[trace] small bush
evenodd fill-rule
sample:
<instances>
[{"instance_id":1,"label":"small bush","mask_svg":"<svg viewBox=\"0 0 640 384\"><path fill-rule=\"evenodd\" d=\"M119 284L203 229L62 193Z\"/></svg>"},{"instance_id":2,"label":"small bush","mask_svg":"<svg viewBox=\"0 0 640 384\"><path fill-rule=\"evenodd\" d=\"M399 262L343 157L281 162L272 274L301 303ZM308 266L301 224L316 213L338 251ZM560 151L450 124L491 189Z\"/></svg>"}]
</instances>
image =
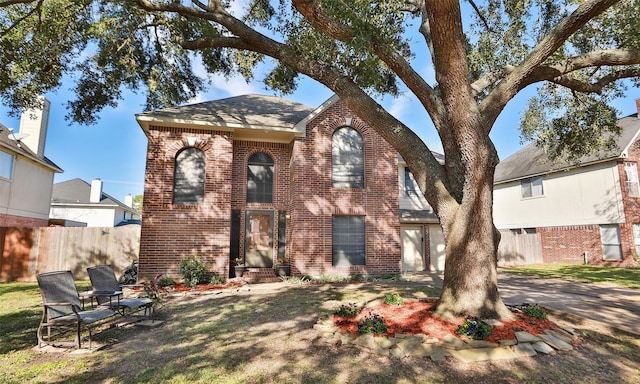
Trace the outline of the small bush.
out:
<instances>
[{"instance_id":1,"label":"small bush","mask_svg":"<svg viewBox=\"0 0 640 384\"><path fill-rule=\"evenodd\" d=\"M344 317L352 317L356 316L359 312L359 310L358 306L354 303L350 303L346 304L341 304L337 310L335 312L336 315Z\"/></svg>"},{"instance_id":2,"label":"small bush","mask_svg":"<svg viewBox=\"0 0 640 384\"><path fill-rule=\"evenodd\" d=\"M377 314L370 313L362 320L357 324L359 334L371 334L369 333L378 334L383 334L387 329L387 325L386 325L382 316Z\"/></svg>"},{"instance_id":3,"label":"small bush","mask_svg":"<svg viewBox=\"0 0 640 384\"><path fill-rule=\"evenodd\" d=\"M180 260L178 267L179 269L179 273L182 275L184 284L187 286L192 288L199 284L205 284L209 282L211 275L207 268L206 264L201 258L197 257L193 257L187 261L186 259Z\"/></svg>"},{"instance_id":4,"label":"small bush","mask_svg":"<svg viewBox=\"0 0 640 384\"><path fill-rule=\"evenodd\" d=\"M162 288L175 285L175 281L170 277L166 275L162 275L156 280L156 284L160 287Z\"/></svg>"},{"instance_id":5,"label":"small bush","mask_svg":"<svg viewBox=\"0 0 640 384\"><path fill-rule=\"evenodd\" d=\"M458 327L455 334L468 337L475 340L481 340L486 338L490 336L492 332L492 326L486 323L480 319L476 317L469 316L465 320L463 324Z\"/></svg>"},{"instance_id":6,"label":"small bush","mask_svg":"<svg viewBox=\"0 0 640 384\"><path fill-rule=\"evenodd\" d=\"M547 314L544 308L541 307L537 305L536 305L525 304L519 307L518 307L522 312L523 313L528 316L539 319L545 319L547 318Z\"/></svg>"},{"instance_id":7,"label":"small bush","mask_svg":"<svg viewBox=\"0 0 640 384\"><path fill-rule=\"evenodd\" d=\"M387 294L385 297L384 303L386 304L393 305L402 305L404 302L403 298L400 295L396 294Z\"/></svg>"}]
</instances>

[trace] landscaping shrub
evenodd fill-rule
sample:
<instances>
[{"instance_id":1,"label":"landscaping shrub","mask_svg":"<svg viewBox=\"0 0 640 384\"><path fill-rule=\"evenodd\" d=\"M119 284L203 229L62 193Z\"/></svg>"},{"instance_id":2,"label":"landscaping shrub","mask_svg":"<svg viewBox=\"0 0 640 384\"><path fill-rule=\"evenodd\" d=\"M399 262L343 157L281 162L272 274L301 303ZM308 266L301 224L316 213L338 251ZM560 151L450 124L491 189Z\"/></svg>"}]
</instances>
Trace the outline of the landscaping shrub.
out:
<instances>
[{"instance_id":1,"label":"landscaping shrub","mask_svg":"<svg viewBox=\"0 0 640 384\"><path fill-rule=\"evenodd\" d=\"M492 332L492 326L479 319L480 318L468 316L465 320L463 324L456 330L456 334L468 337L475 340L481 340L486 338L490 336Z\"/></svg>"},{"instance_id":2,"label":"landscaping shrub","mask_svg":"<svg viewBox=\"0 0 640 384\"><path fill-rule=\"evenodd\" d=\"M192 288L199 284L205 284L210 281L211 275L205 262L198 256L187 259L180 260L178 265L179 271L183 278L183 283L187 286Z\"/></svg>"}]
</instances>

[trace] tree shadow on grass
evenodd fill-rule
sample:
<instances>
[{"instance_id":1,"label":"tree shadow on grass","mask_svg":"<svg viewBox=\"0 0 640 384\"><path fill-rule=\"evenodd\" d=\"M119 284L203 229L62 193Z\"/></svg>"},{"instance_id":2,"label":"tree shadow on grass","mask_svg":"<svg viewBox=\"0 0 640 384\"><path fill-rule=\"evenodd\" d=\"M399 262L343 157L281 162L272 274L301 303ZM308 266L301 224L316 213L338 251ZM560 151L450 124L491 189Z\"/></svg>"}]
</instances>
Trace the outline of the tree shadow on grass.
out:
<instances>
[{"instance_id":1,"label":"tree shadow on grass","mask_svg":"<svg viewBox=\"0 0 640 384\"><path fill-rule=\"evenodd\" d=\"M264 383L379 383L432 382L517 383L526 382L632 382L632 371L640 362L637 345L632 338L614 337L595 331L585 332L575 351L504 361L464 364L450 358L443 362L434 362L427 358L410 358L398 359L379 356L352 346L329 344L312 328L320 316L330 315L339 302L363 302L383 298L388 293L400 293L407 297L428 295L414 285L362 283L361 284L281 285L269 292L260 292L257 288L226 291L218 294L181 296L165 300L157 316L165 322L160 327L143 330L138 327L123 331L117 342L104 350L84 357L85 370L70 373L62 380L53 371L47 382L62 382L90 380L95 382L134 383L190 382L197 383L221 382ZM59 359L70 359L67 354Z\"/></svg>"}]
</instances>

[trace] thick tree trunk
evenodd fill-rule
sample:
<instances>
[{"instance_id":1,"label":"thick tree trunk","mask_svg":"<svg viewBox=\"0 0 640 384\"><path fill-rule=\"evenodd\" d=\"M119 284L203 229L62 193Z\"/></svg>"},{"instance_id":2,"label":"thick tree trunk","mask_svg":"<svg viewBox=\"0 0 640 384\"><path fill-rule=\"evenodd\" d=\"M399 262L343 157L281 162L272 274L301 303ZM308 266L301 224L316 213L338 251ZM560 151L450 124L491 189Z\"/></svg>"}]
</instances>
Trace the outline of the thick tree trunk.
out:
<instances>
[{"instance_id":1,"label":"thick tree trunk","mask_svg":"<svg viewBox=\"0 0 640 384\"><path fill-rule=\"evenodd\" d=\"M485 179L480 188L469 188L465 190L462 203L455 208L441 215L441 220L446 238L446 258L443 291L437 304L436 313L446 319L466 315L477 316L482 318L505 319L512 318L512 313L503 303L498 292L497 279L497 249L500 236L493 223L492 207L493 181L493 166L487 164L485 170L477 170L475 177L481 177L477 173L483 174Z\"/></svg>"}]
</instances>

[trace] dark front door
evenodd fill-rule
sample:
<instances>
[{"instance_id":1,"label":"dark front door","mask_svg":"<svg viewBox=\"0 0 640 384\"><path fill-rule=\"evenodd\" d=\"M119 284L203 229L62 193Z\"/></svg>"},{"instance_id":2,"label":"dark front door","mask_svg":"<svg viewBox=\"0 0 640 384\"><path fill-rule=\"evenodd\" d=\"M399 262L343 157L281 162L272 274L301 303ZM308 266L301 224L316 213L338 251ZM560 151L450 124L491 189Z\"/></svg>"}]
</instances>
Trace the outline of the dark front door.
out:
<instances>
[{"instance_id":1,"label":"dark front door","mask_svg":"<svg viewBox=\"0 0 640 384\"><path fill-rule=\"evenodd\" d=\"M273 233L274 213L271 211L247 211L245 218L245 262L247 267L272 267L273 263Z\"/></svg>"}]
</instances>

